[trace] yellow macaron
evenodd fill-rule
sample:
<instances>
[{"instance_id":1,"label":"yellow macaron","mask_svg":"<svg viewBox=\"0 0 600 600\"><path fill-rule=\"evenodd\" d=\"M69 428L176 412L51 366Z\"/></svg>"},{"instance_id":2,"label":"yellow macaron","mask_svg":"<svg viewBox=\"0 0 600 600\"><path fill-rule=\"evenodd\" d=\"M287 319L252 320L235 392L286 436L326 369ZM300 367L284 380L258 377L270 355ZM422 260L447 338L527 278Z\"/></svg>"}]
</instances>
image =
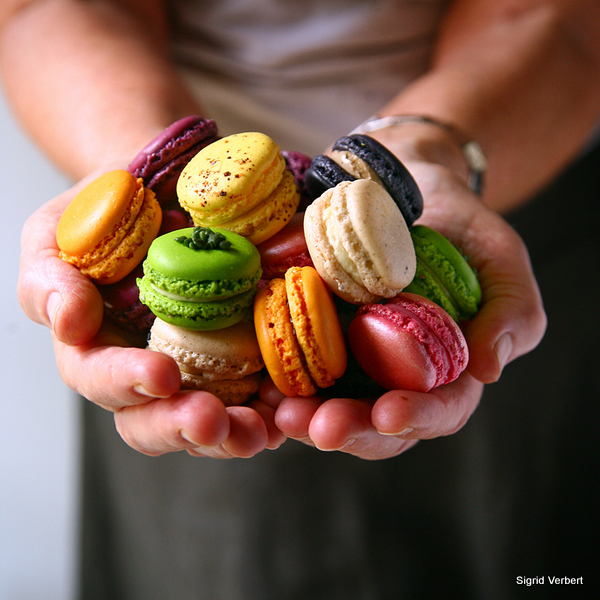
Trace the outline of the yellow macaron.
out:
<instances>
[{"instance_id":1,"label":"yellow macaron","mask_svg":"<svg viewBox=\"0 0 600 600\"><path fill-rule=\"evenodd\" d=\"M180 204L191 216L196 225L207 227L217 226L242 235L256 245L278 232L293 216L300 201L300 194L291 174L285 167L285 160L281 154L279 146L267 135L256 132L245 132L224 137L201 150L188 164L180 175L177 185L177 193Z\"/></svg>"},{"instance_id":2,"label":"yellow macaron","mask_svg":"<svg viewBox=\"0 0 600 600\"><path fill-rule=\"evenodd\" d=\"M60 257L99 283L113 283L125 277L140 263L160 228L162 212L153 192L145 188L142 180L123 170L115 170L98 177L80 191L67 207L58 223L56 237Z\"/></svg>"}]
</instances>

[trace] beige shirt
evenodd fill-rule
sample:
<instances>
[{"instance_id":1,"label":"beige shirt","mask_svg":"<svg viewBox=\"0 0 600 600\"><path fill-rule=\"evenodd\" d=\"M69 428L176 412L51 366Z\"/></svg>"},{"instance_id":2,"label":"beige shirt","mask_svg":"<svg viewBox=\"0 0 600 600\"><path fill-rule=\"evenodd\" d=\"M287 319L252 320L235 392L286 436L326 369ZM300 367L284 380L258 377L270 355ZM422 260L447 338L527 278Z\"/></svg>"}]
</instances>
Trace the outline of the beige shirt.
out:
<instances>
[{"instance_id":1,"label":"beige shirt","mask_svg":"<svg viewBox=\"0 0 600 600\"><path fill-rule=\"evenodd\" d=\"M176 35L175 48L176 55L199 98L224 134L255 129L270 134L284 148L313 154L319 152L371 115L427 68L431 47L448 0L174 0L171 4Z\"/></svg>"}]
</instances>

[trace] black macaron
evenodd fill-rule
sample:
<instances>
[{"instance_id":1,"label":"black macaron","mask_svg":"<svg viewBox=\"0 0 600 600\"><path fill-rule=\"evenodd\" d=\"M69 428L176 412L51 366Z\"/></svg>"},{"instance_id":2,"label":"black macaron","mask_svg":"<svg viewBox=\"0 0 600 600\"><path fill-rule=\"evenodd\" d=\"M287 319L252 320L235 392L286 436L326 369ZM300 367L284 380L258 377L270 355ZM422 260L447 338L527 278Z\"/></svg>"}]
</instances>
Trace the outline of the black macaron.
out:
<instances>
[{"instance_id":1,"label":"black macaron","mask_svg":"<svg viewBox=\"0 0 600 600\"><path fill-rule=\"evenodd\" d=\"M325 155L317 155L312 160L310 165L304 175L305 186L308 193L313 200L322 195L326 190L334 187L343 181L352 181L356 178L346 171L332 159Z\"/></svg>"},{"instance_id":2,"label":"black macaron","mask_svg":"<svg viewBox=\"0 0 600 600\"><path fill-rule=\"evenodd\" d=\"M339 138L333 146L333 150L350 152L370 166L379 177L385 187L400 209L409 228L421 214L423 209L423 199L420 191L413 177L399 159L384 146L376 140L363 134L353 134Z\"/></svg>"}]
</instances>

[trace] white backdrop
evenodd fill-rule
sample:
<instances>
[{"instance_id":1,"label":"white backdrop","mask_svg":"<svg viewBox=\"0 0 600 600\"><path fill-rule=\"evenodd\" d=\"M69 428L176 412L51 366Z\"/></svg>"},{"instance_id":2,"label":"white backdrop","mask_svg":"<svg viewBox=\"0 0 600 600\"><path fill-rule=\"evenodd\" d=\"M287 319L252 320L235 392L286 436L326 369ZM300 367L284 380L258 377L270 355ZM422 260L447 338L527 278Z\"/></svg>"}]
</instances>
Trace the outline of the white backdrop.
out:
<instances>
[{"instance_id":1,"label":"white backdrop","mask_svg":"<svg viewBox=\"0 0 600 600\"><path fill-rule=\"evenodd\" d=\"M78 428L78 400L63 383L56 368L48 329L29 321L21 310L16 296L20 235L21 228L26 219L38 206L67 188L69 184L42 156L17 125L0 93L0 191L3 220L0 255L2 290L1 294L0 357L2 387L0 394L0 599L5 600L71 600L74 591L79 447Z\"/></svg>"}]
</instances>

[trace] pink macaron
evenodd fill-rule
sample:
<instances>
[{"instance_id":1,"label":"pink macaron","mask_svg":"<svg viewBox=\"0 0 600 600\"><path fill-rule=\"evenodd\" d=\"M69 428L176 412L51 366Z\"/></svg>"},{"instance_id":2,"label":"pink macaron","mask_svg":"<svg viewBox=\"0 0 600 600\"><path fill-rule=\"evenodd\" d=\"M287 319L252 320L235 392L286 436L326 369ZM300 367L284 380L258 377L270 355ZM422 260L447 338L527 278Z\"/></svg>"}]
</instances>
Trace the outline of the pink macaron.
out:
<instances>
[{"instance_id":1,"label":"pink macaron","mask_svg":"<svg viewBox=\"0 0 600 600\"><path fill-rule=\"evenodd\" d=\"M394 298L381 303L367 304L359 308L349 327L348 334L350 348L358 363L373 380L388 390L398 389L425 392L455 380L466 368L469 356L467 344L463 334L456 322L442 309L431 301L414 294L401 293Z\"/></svg>"}]
</instances>

